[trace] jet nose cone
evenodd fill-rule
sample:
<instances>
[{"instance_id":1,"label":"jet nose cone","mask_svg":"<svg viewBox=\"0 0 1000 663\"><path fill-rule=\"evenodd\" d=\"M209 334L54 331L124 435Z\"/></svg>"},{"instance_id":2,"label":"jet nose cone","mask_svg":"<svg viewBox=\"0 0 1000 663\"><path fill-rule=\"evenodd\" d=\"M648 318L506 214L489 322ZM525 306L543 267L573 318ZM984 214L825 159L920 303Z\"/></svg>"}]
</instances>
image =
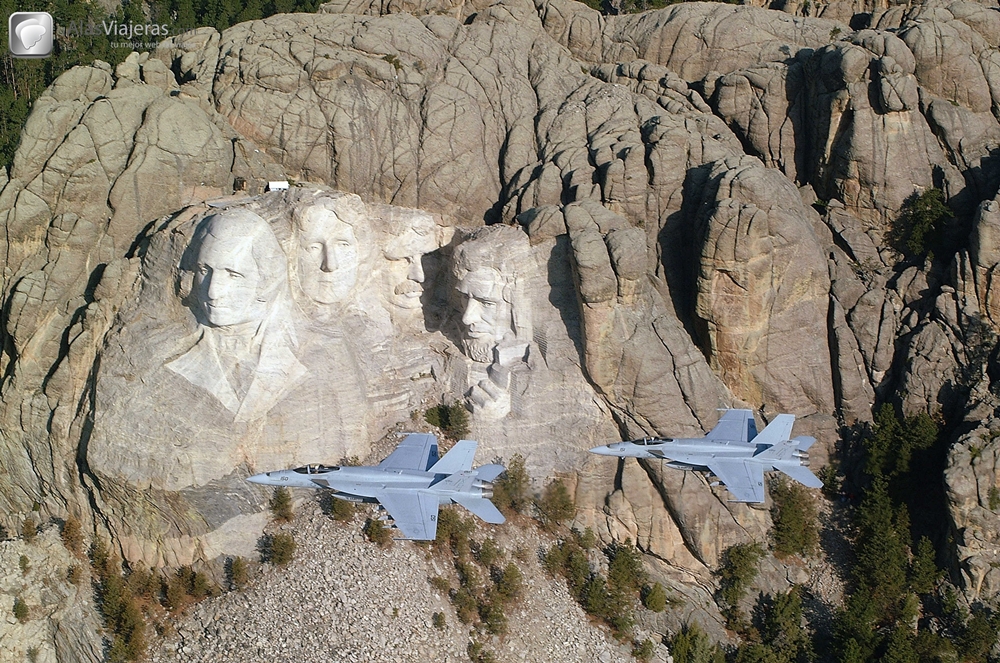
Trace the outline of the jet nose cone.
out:
<instances>
[{"instance_id":1,"label":"jet nose cone","mask_svg":"<svg viewBox=\"0 0 1000 663\"><path fill-rule=\"evenodd\" d=\"M265 485L270 483L268 478L266 474L258 474L249 477L246 479L248 482Z\"/></svg>"},{"instance_id":2,"label":"jet nose cone","mask_svg":"<svg viewBox=\"0 0 1000 663\"><path fill-rule=\"evenodd\" d=\"M614 455L613 449L611 445L604 445L596 447L590 449L590 452L600 455Z\"/></svg>"}]
</instances>

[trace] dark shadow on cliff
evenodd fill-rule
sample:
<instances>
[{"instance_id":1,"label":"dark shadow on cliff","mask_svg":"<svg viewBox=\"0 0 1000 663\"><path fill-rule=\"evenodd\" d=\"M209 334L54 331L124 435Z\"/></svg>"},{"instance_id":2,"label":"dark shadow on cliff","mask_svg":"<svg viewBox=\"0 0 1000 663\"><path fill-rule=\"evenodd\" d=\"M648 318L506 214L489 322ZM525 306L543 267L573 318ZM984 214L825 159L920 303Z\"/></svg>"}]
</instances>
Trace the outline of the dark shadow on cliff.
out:
<instances>
[{"instance_id":1,"label":"dark shadow on cliff","mask_svg":"<svg viewBox=\"0 0 1000 663\"><path fill-rule=\"evenodd\" d=\"M787 120L791 123L794 147L793 154L795 173L793 180L798 187L811 183L816 165L812 147L812 132L809 123L810 117L808 99L809 87L806 81L810 78L808 63L812 55L811 49L804 49L796 54L796 60L789 63L788 73L785 80L785 98L788 105ZM787 169L781 169L788 175Z\"/></svg>"},{"instance_id":2,"label":"dark shadow on cliff","mask_svg":"<svg viewBox=\"0 0 1000 663\"><path fill-rule=\"evenodd\" d=\"M17 366L18 355L14 339L7 331L7 324L2 324L0 328L0 351L6 362L3 373L0 377L0 388L14 375ZM23 276L11 284L8 295L0 310L0 320L11 321L11 312L14 298L13 294L22 282Z\"/></svg>"},{"instance_id":3,"label":"dark shadow on cliff","mask_svg":"<svg viewBox=\"0 0 1000 663\"><path fill-rule=\"evenodd\" d=\"M704 337L704 333L699 334L699 326L695 311L697 295L697 283L701 253L704 247L706 231L706 214L714 205L714 196L717 185L710 182L708 178L715 163L707 163L688 170L685 178L681 209L667 216L658 236L663 272L674 311L687 333L704 353L704 348L700 340Z\"/></svg>"},{"instance_id":4,"label":"dark shadow on cliff","mask_svg":"<svg viewBox=\"0 0 1000 663\"><path fill-rule=\"evenodd\" d=\"M546 261L546 282L549 287L548 301L558 312L567 334L572 341L577 352L581 366L585 367L580 306L573 277L573 270L570 257L571 249L569 235L560 235L555 238L555 243ZM544 357L547 353L545 332L536 325L534 329L534 342Z\"/></svg>"},{"instance_id":5,"label":"dark shadow on cliff","mask_svg":"<svg viewBox=\"0 0 1000 663\"><path fill-rule=\"evenodd\" d=\"M449 263L450 251L450 246L420 256L422 271L426 280L422 283L423 290L420 296L420 302L425 330L429 332L440 331L446 335L445 331L448 308L447 294L446 289L449 282L447 267Z\"/></svg>"}]
</instances>

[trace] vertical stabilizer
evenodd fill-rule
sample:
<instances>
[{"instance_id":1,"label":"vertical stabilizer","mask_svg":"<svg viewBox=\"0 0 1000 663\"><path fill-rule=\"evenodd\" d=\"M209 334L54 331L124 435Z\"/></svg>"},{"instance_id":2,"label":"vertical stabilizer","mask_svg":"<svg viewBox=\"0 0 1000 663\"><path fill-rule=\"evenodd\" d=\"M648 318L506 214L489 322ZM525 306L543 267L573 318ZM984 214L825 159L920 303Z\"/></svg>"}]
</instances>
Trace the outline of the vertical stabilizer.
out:
<instances>
[{"instance_id":1,"label":"vertical stabilizer","mask_svg":"<svg viewBox=\"0 0 1000 663\"><path fill-rule=\"evenodd\" d=\"M768 446L774 445L788 441L795 421L795 415L789 414L779 414L754 438L753 442L760 448L761 445Z\"/></svg>"},{"instance_id":2,"label":"vertical stabilizer","mask_svg":"<svg viewBox=\"0 0 1000 663\"><path fill-rule=\"evenodd\" d=\"M453 448L446 453L438 462L431 467L428 471L435 474L453 474L459 472L470 470L478 444L476 441L468 440L459 440Z\"/></svg>"}]
</instances>

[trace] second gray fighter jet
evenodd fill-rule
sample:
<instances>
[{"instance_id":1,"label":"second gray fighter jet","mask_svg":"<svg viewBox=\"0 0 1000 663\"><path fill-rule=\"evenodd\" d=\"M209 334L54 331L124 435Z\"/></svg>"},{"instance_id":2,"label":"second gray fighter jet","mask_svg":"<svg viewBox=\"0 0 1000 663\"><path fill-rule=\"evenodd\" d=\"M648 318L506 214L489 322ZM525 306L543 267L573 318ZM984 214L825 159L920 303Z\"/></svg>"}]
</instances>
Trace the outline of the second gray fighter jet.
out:
<instances>
[{"instance_id":1,"label":"second gray fighter jet","mask_svg":"<svg viewBox=\"0 0 1000 663\"><path fill-rule=\"evenodd\" d=\"M764 501L764 471L779 470L807 487L818 488L823 484L808 468L808 450L816 440L812 437L801 436L789 439L795 416L790 414L779 414L758 435L752 410L728 409L715 426L706 436L697 438L670 438L650 437L637 440L613 443L591 449L594 454L663 460L670 468L708 472L714 475L732 494L737 502L759 503Z\"/></svg>"},{"instance_id":2,"label":"second gray fighter jet","mask_svg":"<svg viewBox=\"0 0 1000 663\"><path fill-rule=\"evenodd\" d=\"M493 481L506 470L502 465L490 464L471 469L478 442L462 439L443 457L438 460L438 445L435 435L413 433L406 436L395 450L377 466L344 466L308 465L293 469L274 471L248 477L248 481L264 485L331 489L335 498L356 502L378 502L384 507L406 539L419 540L435 540L439 505L458 503L488 523L502 524L505 518L491 501Z\"/></svg>"}]
</instances>

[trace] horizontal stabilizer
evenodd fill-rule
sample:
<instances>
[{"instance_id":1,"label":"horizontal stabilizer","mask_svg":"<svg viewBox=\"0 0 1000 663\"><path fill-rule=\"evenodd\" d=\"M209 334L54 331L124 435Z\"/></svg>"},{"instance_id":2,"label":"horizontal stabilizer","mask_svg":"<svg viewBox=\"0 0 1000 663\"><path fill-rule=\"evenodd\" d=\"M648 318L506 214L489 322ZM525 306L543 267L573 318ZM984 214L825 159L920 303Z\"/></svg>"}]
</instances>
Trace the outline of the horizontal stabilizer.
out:
<instances>
[{"instance_id":1,"label":"horizontal stabilizer","mask_svg":"<svg viewBox=\"0 0 1000 663\"><path fill-rule=\"evenodd\" d=\"M487 482L492 482L507 469L501 465L495 464L490 464L479 467L475 471L478 479Z\"/></svg>"},{"instance_id":2,"label":"horizontal stabilizer","mask_svg":"<svg viewBox=\"0 0 1000 663\"><path fill-rule=\"evenodd\" d=\"M816 438L809 436L798 436L794 438L791 441L797 443L799 450L804 451L808 450L816 441Z\"/></svg>"},{"instance_id":3,"label":"horizontal stabilizer","mask_svg":"<svg viewBox=\"0 0 1000 663\"><path fill-rule=\"evenodd\" d=\"M823 485L822 481L811 472L807 467L800 465L789 465L781 464L774 467L778 470L784 473L796 481L810 488L821 488Z\"/></svg>"},{"instance_id":4,"label":"horizontal stabilizer","mask_svg":"<svg viewBox=\"0 0 1000 663\"><path fill-rule=\"evenodd\" d=\"M478 443L471 440L460 440L435 464L427 471L436 474L452 474L471 469Z\"/></svg>"},{"instance_id":5,"label":"horizontal stabilizer","mask_svg":"<svg viewBox=\"0 0 1000 663\"><path fill-rule=\"evenodd\" d=\"M505 518L493 503L487 499L479 497L463 496L452 496L453 500L486 522L493 524L501 524L505 522Z\"/></svg>"}]
</instances>

